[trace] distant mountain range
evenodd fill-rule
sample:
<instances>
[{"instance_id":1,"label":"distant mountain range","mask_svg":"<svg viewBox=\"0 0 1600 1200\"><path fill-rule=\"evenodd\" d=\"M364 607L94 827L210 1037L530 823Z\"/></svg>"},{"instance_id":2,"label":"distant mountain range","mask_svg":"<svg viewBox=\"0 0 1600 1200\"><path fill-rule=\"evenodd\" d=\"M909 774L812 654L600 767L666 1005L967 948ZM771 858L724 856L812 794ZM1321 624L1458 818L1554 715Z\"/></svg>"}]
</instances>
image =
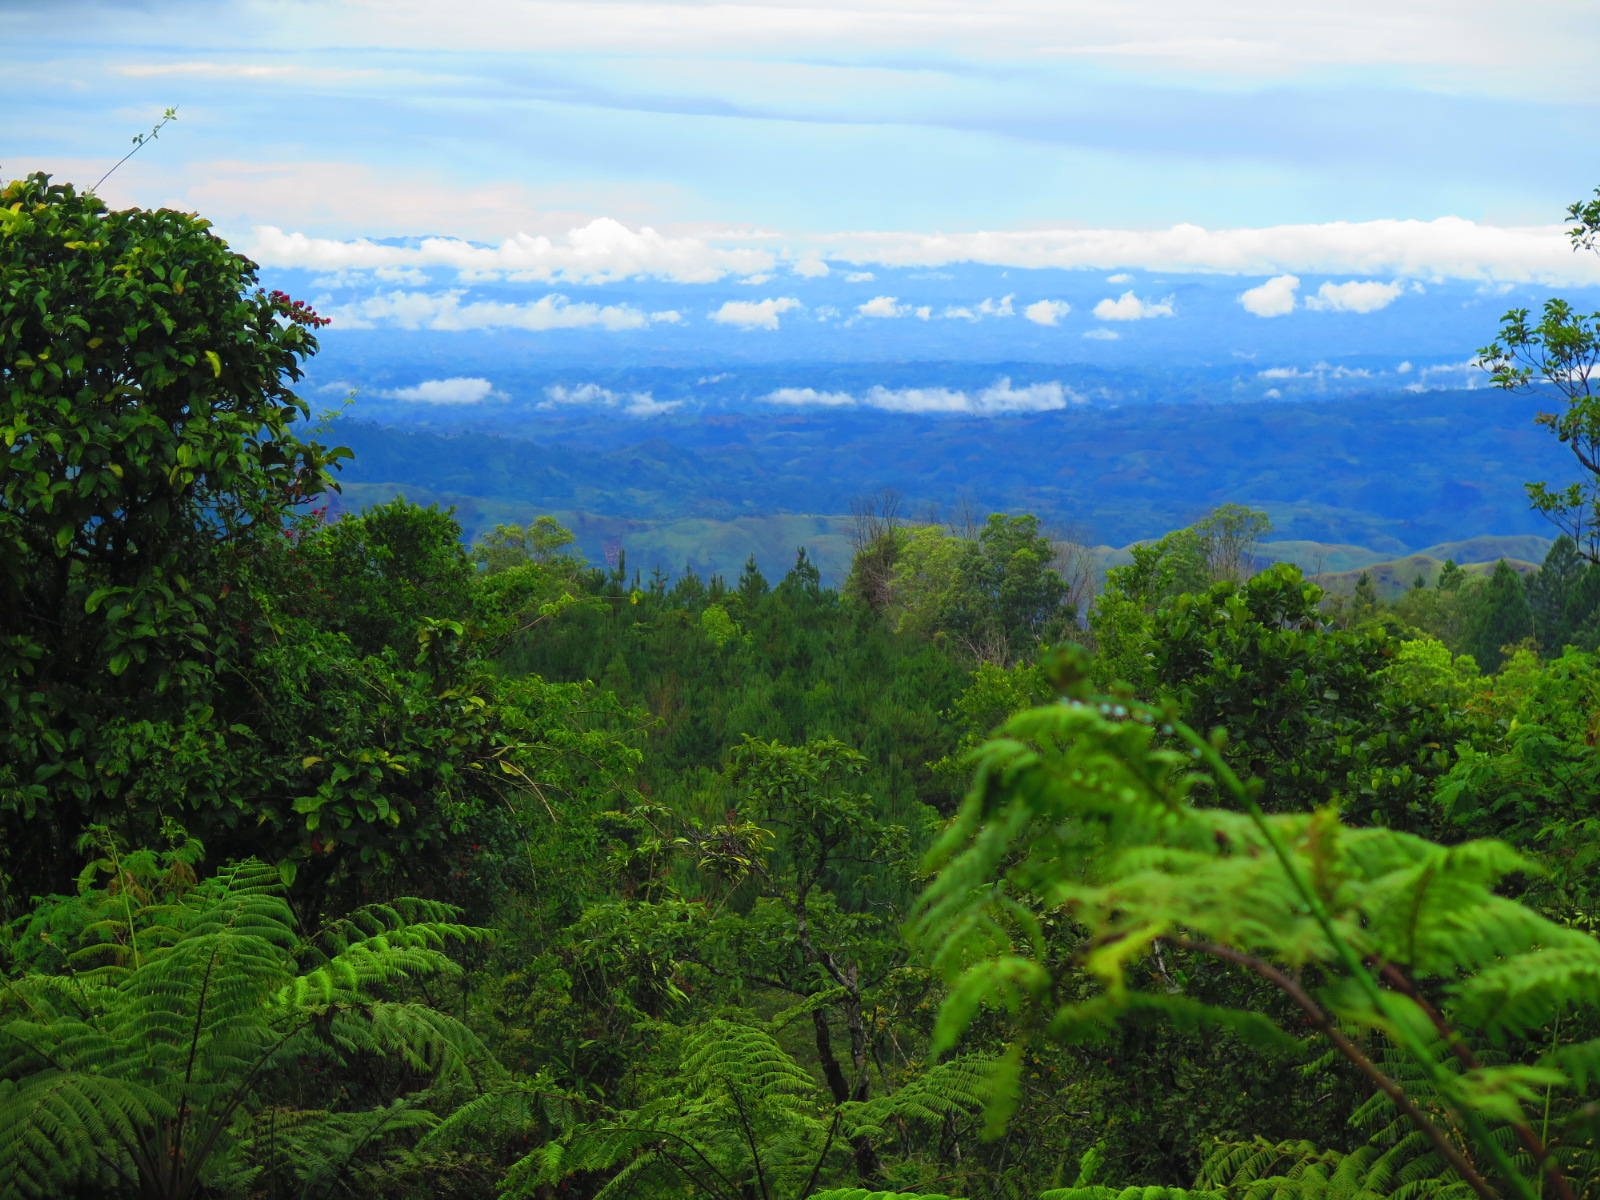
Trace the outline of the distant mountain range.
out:
<instances>
[{"instance_id":1,"label":"distant mountain range","mask_svg":"<svg viewBox=\"0 0 1600 1200\"><path fill-rule=\"evenodd\" d=\"M1109 548L1164 534L1229 501L1261 508L1271 516L1279 555L1331 574L1388 561L1478 537L1520 537L1519 549L1535 554L1551 528L1526 508L1524 481L1572 479L1578 469L1565 448L1531 423L1534 413L1551 401L1480 390L1390 393L1246 403L1079 404L1052 411L981 417L810 407L773 411L670 412L641 419L597 409L503 407L496 422L504 432L398 427L340 416L328 436L357 452L344 477L343 505L357 507L401 493L415 500L453 505L469 538L498 523L552 512L577 531L583 551L596 562L623 550L631 567L733 573L753 553L766 572L782 574L802 545L837 579L849 564L848 516L853 500L880 487L895 488L910 518L965 504L979 511L1030 511L1074 539ZM1485 561L1463 547L1457 561Z\"/></svg>"}]
</instances>

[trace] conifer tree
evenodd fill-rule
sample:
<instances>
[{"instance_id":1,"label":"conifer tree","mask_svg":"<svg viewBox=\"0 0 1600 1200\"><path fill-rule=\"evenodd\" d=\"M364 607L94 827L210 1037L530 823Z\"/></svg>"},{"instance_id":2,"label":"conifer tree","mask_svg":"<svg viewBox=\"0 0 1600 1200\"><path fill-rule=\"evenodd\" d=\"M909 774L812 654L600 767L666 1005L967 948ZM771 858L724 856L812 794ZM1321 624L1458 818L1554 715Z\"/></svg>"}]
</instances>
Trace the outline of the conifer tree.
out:
<instances>
[{"instance_id":1,"label":"conifer tree","mask_svg":"<svg viewBox=\"0 0 1600 1200\"><path fill-rule=\"evenodd\" d=\"M1479 607L1469 631L1468 651L1485 670L1496 670L1505 658L1501 648L1513 645L1534 635L1534 620L1522 579L1505 560L1497 561L1493 575L1479 600Z\"/></svg>"}]
</instances>

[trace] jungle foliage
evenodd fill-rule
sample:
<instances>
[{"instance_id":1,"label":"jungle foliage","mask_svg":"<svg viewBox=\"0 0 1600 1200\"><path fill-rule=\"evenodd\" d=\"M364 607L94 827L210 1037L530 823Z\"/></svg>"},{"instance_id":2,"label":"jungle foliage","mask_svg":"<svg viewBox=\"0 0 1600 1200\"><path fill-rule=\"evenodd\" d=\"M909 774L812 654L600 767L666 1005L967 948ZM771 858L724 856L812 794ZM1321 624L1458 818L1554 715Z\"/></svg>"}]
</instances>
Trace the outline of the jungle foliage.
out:
<instances>
[{"instance_id":1,"label":"jungle foliage","mask_svg":"<svg viewBox=\"0 0 1600 1200\"><path fill-rule=\"evenodd\" d=\"M127 211L37 176L7 185L0 208L0 712L0 1197L556 1197L658 1200L1115 1200L1125 1197L1580 1197L1600 1195L1600 893L1594 884L1600 802L1600 573L1578 528L1530 575L1447 570L1390 602L1371 586L1331 598L1293 567L1259 560L1266 516L1232 504L1137 550L1092 599L1073 546L1024 513L905 520L884 492L859 506L851 576L832 590L804 550L774 583L752 561L733 579L589 565L554 518L495 528L468 546L452 513L398 500L334 519L322 501L340 465L289 388L323 321L300 303L256 289L254 271L193 216Z\"/></svg>"}]
</instances>

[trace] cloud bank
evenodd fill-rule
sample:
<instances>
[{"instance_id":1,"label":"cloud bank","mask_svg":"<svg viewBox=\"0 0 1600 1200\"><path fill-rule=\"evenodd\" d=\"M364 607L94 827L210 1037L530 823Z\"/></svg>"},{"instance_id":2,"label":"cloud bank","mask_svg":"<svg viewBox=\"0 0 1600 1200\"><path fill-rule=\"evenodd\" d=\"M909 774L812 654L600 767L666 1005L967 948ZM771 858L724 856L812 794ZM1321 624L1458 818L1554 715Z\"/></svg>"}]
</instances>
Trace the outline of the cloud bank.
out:
<instances>
[{"instance_id":1,"label":"cloud bank","mask_svg":"<svg viewBox=\"0 0 1600 1200\"><path fill-rule=\"evenodd\" d=\"M1213 230L1183 223L1164 230L1053 230L956 234L843 234L823 239L833 259L890 266L933 266L969 262L1014 268L1093 268L1269 276L1287 273L1403 276L1431 280L1457 279L1569 286L1600 283L1600 256L1574 254L1562 226L1498 227L1450 216L1427 221L1394 219Z\"/></svg>"},{"instance_id":2,"label":"cloud bank","mask_svg":"<svg viewBox=\"0 0 1600 1200\"><path fill-rule=\"evenodd\" d=\"M1394 219L1213 230L1185 223L1165 230L1052 230L955 234L849 233L782 237L738 235L675 238L646 227L635 231L610 218L597 219L556 239L519 233L492 247L450 238L426 238L413 245L387 245L366 240L338 241L260 226L241 248L263 265L325 271L448 268L467 279L500 278L516 281L600 283L644 277L687 283L713 283L729 277L770 274L784 263L803 280L851 267L936 267L968 262L1010 268L1133 268L1163 272L1269 276L1325 274L1574 286L1600 283L1600 256L1573 253L1563 226L1497 227L1454 216L1427 221ZM846 280L872 280L870 270L846 270ZM1108 278L1117 283L1132 281L1122 272Z\"/></svg>"},{"instance_id":3,"label":"cloud bank","mask_svg":"<svg viewBox=\"0 0 1600 1200\"><path fill-rule=\"evenodd\" d=\"M900 413L923 414L963 414L983 416L1059 410L1083 399L1069 387L1055 381L1015 388L1009 378L1001 378L989 387L973 393L942 388L889 389L879 385L858 396L845 392L826 392L808 388L782 388L760 398L769 403L793 406L865 407Z\"/></svg>"},{"instance_id":4,"label":"cloud bank","mask_svg":"<svg viewBox=\"0 0 1600 1200\"><path fill-rule=\"evenodd\" d=\"M452 238L425 238L413 246L381 244L364 239L344 241L287 233L273 226L257 227L244 252L266 266L318 269L453 268L468 279L503 278L515 281L600 283L636 277L652 277L683 283L712 283L731 275L751 275L770 272L779 260L771 251L760 247L718 246L694 237L667 237L646 226L636 231L611 218L600 218L570 231L561 240L519 233L492 247Z\"/></svg>"}]
</instances>

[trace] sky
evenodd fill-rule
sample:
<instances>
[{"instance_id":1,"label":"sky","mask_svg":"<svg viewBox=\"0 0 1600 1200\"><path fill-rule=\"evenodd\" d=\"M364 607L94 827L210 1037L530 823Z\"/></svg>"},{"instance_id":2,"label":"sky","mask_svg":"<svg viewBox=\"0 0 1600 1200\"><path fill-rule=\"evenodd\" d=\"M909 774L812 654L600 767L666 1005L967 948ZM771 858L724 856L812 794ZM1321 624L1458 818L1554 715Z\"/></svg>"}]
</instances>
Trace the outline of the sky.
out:
<instances>
[{"instance_id":1,"label":"sky","mask_svg":"<svg viewBox=\"0 0 1600 1200\"><path fill-rule=\"evenodd\" d=\"M8 82L0 177L41 169L90 185L171 105L179 116L99 188L109 203L196 209L268 271L308 289L348 334L499 331L540 340L556 354L605 353L605 334L641 363L645 338L711 359L799 329L856 329L831 342L794 343L793 356L848 354L869 327L886 341L861 353L1054 356L1066 361L1133 351L1143 329L1178 357L1225 335L1240 356L1302 332L1305 363L1369 351L1376 335L1354 325L1414 316L1416 347L1392 337L1383 352L1450 355L1486 340L1477 309L1446 337L1439 324L1484 296L1534 302L1549 290L1600 286L1600 256L1573 253L1560 227L1564 208L1600 183L1589 137L1600 109L1600 7L1591 0L1528 0L1510 18L1503 0L858 0L678 0L0 0L0 70ZM915 275L946 275L971 290L918 285ZM1015 330L1014 344L982 340L981 327ZM1181 298L1190 283L1210 298L1197 306Z\"/></svg>"}]
</instances>

